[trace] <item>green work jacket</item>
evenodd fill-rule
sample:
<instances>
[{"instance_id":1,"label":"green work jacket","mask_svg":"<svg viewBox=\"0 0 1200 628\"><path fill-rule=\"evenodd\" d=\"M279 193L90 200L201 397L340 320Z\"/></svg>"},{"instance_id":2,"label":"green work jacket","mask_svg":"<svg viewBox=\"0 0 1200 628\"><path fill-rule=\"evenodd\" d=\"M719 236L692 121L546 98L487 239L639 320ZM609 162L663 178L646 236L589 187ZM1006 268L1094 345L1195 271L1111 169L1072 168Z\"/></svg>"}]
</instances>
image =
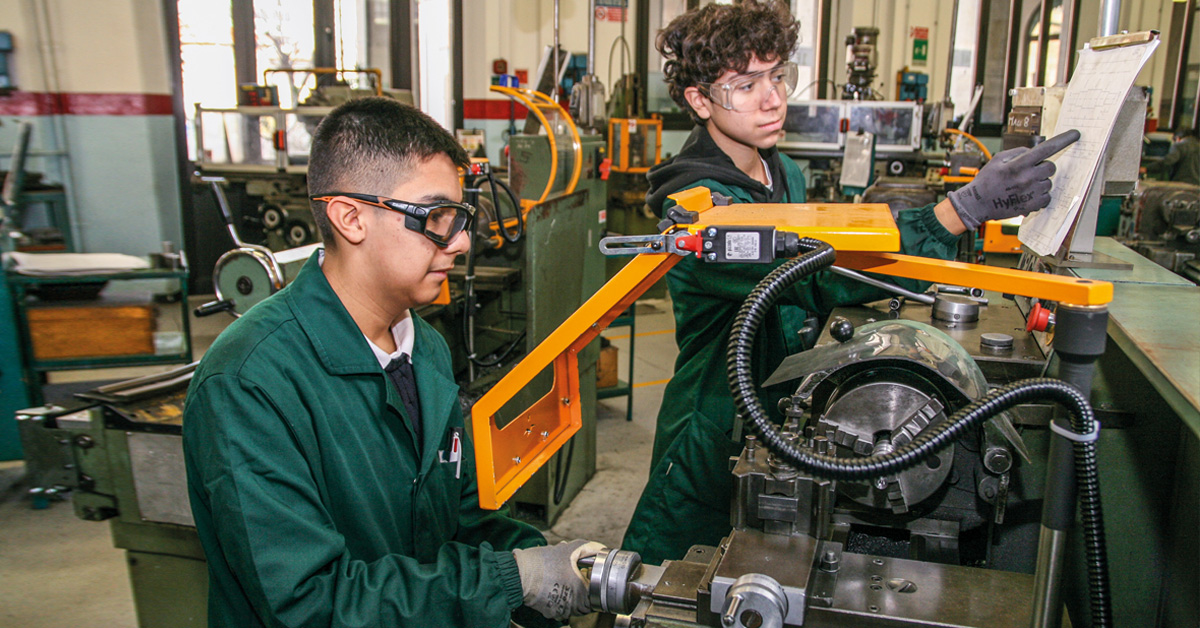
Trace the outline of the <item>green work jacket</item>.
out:
<instances>
[{"instance_id":1,"label":"green work jacket","mask_svg":"<svg viewBox=\"0 0 1200 628\"><path fill-rule=\"evenodd\" d=\"M732 492L729 457L740 455L743 443L733 438L736 412L725 369L727 342L735 315L750 292L777 264L708 264L690 256L679 262L666 276L673 304L679 352L673 377L666 386L657 421L650 475L621 546L637 552L649 563L680 559L693 544L717 545L730 530L730 504ZM769 316L764 319L755 345L754 380L764 382L785 356L807 349L800 332L809 314L824 318L835 307L869 302L890 296L887 292L824 270L786 290ZM897 220L904 254L947 259L954 257L959 239L940 225L931 206L901 211ZM784 202L801 203L807 199L803 174L791 159L781 155L788 187ZM733 199L734 204L754 202L746 191L705 178L683 188L703 186ZM760 390L766 408L773 409L780 398L791 393L796 382ZM925 291L927 283L889 277L880 277L914 291Z\"/></svg>"},{"instance_id":2,"label":"green work jacket","mask_svg":"<svg viewBox=\"0 0 1200 628\"><path fill-rule=\"evenodd\" d=\"M264 626L460 626L505 628L523 600L520 578L511 549L546 544L540 532L499 512L482 510L478 502L473 451L465 430L446 341L415 313L414 365L423 420L424 442L416 442L399 394L381 368L364 337L324 277L315 253L291 285L252 309L223 332L201 361L188 392L184 422L184 446L191 504L210 574L209 626L246 628ZM452 459L452 441L461 433L461 464Z\"/></svg>"}]
</instances>

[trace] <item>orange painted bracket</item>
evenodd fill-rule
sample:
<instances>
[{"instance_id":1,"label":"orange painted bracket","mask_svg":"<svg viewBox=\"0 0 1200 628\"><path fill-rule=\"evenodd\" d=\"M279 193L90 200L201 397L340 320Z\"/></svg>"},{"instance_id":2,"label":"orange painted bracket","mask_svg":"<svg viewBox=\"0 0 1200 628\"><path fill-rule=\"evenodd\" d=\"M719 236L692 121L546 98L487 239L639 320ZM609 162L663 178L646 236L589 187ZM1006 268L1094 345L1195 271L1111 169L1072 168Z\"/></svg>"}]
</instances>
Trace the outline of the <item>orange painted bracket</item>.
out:
<instances>
[{"instance_id":1,"label":"orange painted bracket","mask_svg":"<svg viewBox=\"0 0 1200 628\"><path fill-rule=\"evenodd\" d=\"M795 232L802 237L812 237L828 243L837 250L894 252L900 250L900 232L886 204L741 204L713 207L701 213L697 224L679 225L693 234L712 224L729 227L773 225L779 231Z\"/></svg>"},{"instance_id":2,"label":"orange painted bracket","mask_svg":"<svg viewBox=\"0 0 1200 628\"><path fill-rule=\"evenodd\" d=\"M1015 232L1008 234L1004 233L1004 228L1009 221L1002 221L995 220L985 222L982 229L983 249L984 253L992 253L1021 254L1022 246Z\"/></svg>"},{"instance_id":3,"label":"orange painted bracket","mask_svg":"<svg viewBox=\"0 0 1200 628\"><path fill-rule=\"evenodd\" d=\"M448 280L444 280L441 285L438 297L434 300L432 304L437 305L447 305L451 303L451 297Z\"/></svg>"},{"instance_id":4,"label":"orange painted bracket","mask_svg":"<svg viewBox=\"0 0 1200 628\"><path fill-rule=\"evenodd\" d=\"M838 251L835 264L849 269L947 284L960 285L1075 305L1105 305L1113 300L1113 287L1111 283L1070 277L912 256L893 253L850 251Z\"/></svg>"},{"instance_id":5,"label":"orange painted bracket","mask_svg":"<svg viewBox=\"0 0 1200 628\"><path fill-rule=\"evenodd\" d=\"M498 509L582 427L578 373L578 353L682 258L672 253L637 256L519 363L472 407L471 418L476 455L477 479L481 508ZM497 426L495 416L502 406L551 364L554 372L554 382L550 391L504 427Z\"/></svg>"},{"instance_id":6,"label":"orange painted bracket","mask_svg":"<svg viewBox=\"0 0 1200 628\"><path fill-rule=\"evenodd\" d=\"M837 250L878 251L898 251L900 247L900 233L887 204L841 204L827 203L771 204L740 203L735 205L713 206L710 189L703 187L697 187L668 196L682 209L700 214L697 223L678 225L691 233L695 233L710 225L731 226L774 226L777 230L797 233L802 237L813 237L828 243Z\"/></svg>"}]
</instances>

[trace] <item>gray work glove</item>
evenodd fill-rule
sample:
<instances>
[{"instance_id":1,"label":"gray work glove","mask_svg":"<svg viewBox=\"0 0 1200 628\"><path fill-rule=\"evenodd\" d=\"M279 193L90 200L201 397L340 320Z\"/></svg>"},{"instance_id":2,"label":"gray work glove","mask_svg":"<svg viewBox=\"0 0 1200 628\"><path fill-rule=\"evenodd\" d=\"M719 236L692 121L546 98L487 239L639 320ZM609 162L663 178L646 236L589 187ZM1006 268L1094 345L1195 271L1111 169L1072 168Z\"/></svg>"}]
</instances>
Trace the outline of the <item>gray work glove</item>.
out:
<instances>
[{"instance_id":1,"label":"gray work glove","mask_svg":"<svg viewBox=\"0 0 1200 628\"><path fill-rule=\"evenodd\" d=\"M578 539L556 545L513 550L519 572L523 593L523 603L547 618L562 621L574 615L582 615L590 612L587 581L576 565L581 558L593 556L606 547L601 544Z\"/></svg>"},{"instance_id":2,"label":"gray work glove","mask_svg":"<svg viewBox=\"0 0 1200 628\"><path fill-rule=\"evenodd\" d=\"M1056 136L1032 148L1019 147L998 153L985 165L968 185L947 195L958 215L968 230L976 230L986 221L1023 216L1046 207L1050 203L1051 178L1057 170L1053 162L1043 161L1080 139L1080 132L1073 129Z\"/></svg>"}]
</instances>

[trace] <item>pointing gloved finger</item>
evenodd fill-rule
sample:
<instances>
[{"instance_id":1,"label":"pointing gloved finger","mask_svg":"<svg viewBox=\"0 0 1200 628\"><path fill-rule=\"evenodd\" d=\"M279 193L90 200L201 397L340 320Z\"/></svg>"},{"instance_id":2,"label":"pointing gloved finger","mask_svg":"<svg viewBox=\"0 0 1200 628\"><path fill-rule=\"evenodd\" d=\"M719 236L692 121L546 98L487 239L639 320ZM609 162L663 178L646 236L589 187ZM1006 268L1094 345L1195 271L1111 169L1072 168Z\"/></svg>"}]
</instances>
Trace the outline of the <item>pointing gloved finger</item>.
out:
<instances>
[{"instance_id":1,"label":"pointing gloved finger","mask_svg":"<svg viewBox=\"0 0 1200 628\"><path fill-rule=\"evenodd\" d=\"M1056 154L1080 139L1081 135L1077 129L1072 129L1053 137L1032 148L1026 153L1018 157L1016 165L1021 166L1031 166Z\"/></svg>"},{"instance_id":2,"label":"pointing gloved finger","mask_svg":"<svg viewBox=\"0 0 1200 628\"><path fill-rule=\"evenodd\" d=\"M1002 151L1003 152L996 153L988 163L996 162L998 164L1010 162L1020 156L1028 152L1031 149L1022 146Z\"/></svg>"}]
</instances>

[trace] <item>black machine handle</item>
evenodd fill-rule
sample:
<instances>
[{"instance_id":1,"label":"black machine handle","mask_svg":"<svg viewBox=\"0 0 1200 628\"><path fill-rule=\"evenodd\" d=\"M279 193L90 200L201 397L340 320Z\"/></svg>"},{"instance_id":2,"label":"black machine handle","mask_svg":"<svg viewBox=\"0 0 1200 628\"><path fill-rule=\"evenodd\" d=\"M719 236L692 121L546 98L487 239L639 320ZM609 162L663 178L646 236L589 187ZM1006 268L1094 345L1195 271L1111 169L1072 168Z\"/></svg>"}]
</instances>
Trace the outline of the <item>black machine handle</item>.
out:
<instances>
[{"instance_id":1,"label":"black machine handle","mask_svg":"<svg viewBox=\"0 0 1200 628\"><path fill-rule=\"evenodd\" d=\"M194 311L195 317L203 317L226 311L231 311L234 307L234 302L229 299L210 302L197 307Z\"/></svg>"}]
</instances>

